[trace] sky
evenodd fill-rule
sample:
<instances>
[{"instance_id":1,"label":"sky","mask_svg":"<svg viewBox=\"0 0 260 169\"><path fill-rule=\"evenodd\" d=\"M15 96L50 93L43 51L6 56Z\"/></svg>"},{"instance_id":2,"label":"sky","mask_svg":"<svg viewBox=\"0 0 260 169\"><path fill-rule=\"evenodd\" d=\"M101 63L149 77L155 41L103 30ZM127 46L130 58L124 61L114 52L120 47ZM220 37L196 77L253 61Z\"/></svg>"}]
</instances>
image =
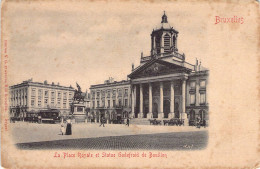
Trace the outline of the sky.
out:
<instances>
[{"instance_id":1,"label":"sky","mask_svg":"<svg viewBox=\"0 0 260 169\"><path fill-rule=\"evenodd\" d=\"M11 3L8 7L13 10L8 10L5 15L9 36L9 69L10 85L20 83L25 80L33 78L33 81L42 82L45 80L63 85L76 87L76 81L81 86L83 90L89 89L90 85L104 83L105 80L112 76L116 81L126 80L128 75L131 71L132 63L137 67L140 62L141 51L147 57L150 53L151 48L150 33L160 24L163 11L165 11L170 25L179 32L178 39L178 48L180 53L185 53L186 61L195 64L195 57L202 61L202 65L206 67L208 47L207 26L208 12L197 12L201 8L209 8L208 4L198 3L193 4L192 8L184 6L178 2L156 3L137 2L131 1L123 3L119 1L111 2L102 1L98 2L85 1L71 2L65 1L62 5L53 1L40 2L27 1L29 2Z\"/></svg>"}]
</instances>

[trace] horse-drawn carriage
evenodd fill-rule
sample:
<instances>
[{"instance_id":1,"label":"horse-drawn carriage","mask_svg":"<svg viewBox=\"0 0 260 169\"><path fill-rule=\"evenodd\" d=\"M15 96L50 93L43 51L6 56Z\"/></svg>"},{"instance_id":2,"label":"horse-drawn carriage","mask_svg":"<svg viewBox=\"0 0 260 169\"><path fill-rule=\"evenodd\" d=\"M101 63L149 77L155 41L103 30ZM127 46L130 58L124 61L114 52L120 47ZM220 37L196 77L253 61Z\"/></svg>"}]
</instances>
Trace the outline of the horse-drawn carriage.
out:
<instances>
[{"instance_id":1,"label":"horse-drawn carriage","mask_svg":"<svg viewBox=\"0 0 260 169\"><path fill-rule=\"evenodd\" d=\"M175 126L173 125L179 126L184 125L184 120L183 119L173 118L169 120L163 120L164 125Z\"/></svg>"},{"instance_id":2,"label":"horse-drawn carriage","mask_svg":"<svg viewBox=\"0 0 260 169\"><path fill-rule=\"evenodd\" d=\"M150 125L161 125L161 120L157 120L155 119L151 120L153 119L149 119L150 123Z\"/></svg>"},{"instance_id":3,"label":"horse-drawn carriage","mask_svg":"<svg viewBox=\"0 0 260 169\"><path fill-rule=\"evenodd\" d=\"M202 126L206 127L206 120L205 119L203 120L199 120L199 123L198 120L189 120L189 126Z\"/></svg>"}]
</instances>

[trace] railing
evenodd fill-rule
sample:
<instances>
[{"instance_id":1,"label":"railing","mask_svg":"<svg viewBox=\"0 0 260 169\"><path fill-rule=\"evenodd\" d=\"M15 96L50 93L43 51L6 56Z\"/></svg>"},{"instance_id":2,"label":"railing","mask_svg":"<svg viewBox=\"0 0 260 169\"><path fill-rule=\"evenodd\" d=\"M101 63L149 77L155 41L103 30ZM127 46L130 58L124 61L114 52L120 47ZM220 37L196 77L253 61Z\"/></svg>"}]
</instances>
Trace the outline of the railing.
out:
<instances>
[{"instance_id":1,"label":"railing","mask_svg":"<svg viewBox=\"0 0 260 169\"><path fill-rule=\"evenodd\" d=\"M147 57L143 57L141 58L141 62L143 62L151 60L152 57L150 56L145 56Z\"/></svg>"},{"instance_id":2,"label":"railing","mask_svg":"<svg viewBox=\"0 0 260 169\"><path fill-rule=\"evenodd\" d=\"M183 54L181 54L175 51L173 51L168 53L154 54L153 57L156 58L163 57L172 56L182 60L185 60L185 55ZM152 56L144 56L146 57L141 57L141 62L145 62L151 60L152 58Z\"/></svg>"}]
</instances>

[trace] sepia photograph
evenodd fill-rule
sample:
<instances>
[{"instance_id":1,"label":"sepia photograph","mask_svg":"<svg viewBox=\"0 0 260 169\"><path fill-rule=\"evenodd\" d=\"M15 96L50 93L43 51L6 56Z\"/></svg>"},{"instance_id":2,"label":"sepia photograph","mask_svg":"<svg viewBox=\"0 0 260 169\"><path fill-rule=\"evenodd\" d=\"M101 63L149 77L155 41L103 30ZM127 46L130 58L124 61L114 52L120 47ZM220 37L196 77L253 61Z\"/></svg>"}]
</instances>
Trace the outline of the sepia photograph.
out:
<instances>
[{"instance_id":1,"label":"sepia photograph","mask_svg":"<svg viewBox=\"0 0 260 169\"><path fill-rule=\"evenodd\" d=\"M1 63L1 90L2 164L6 168L40 168L44 167L51 168L63 167L90 168L164 168L206 167L219 168L225 167L254 168L259 167L259 98L256 92L259 88L259 58L256 53L259 49L259 1L222 1L218 2L196 1L183 2L179 1L68 1L32 1L11 1L7 0L2 2ZM48 159L43 161L38 158Z\"/></svg>"}]
</instances>

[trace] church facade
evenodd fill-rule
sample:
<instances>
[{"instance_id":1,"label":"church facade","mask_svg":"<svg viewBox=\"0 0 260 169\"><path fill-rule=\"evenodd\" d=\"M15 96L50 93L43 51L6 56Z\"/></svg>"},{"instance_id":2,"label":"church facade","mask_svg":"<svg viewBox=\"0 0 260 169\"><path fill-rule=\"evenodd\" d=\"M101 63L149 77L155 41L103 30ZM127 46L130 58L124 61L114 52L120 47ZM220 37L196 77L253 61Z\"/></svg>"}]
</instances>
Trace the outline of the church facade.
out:
<instances>
[{"instance_id":1,"label":"church facade","mask_svg":"<svg viewBox=\"0 0 260 169\"><path fill-rule=\"evenodd\" d=\"M158 29L154 29L151 34L151 47L150 56L143 56L141 53L140 65L137 67L132 69L132 72L128 76L129 80L127 84L130 91L127 97L129 102L131 107L129 114L130 118L165 119L178 118L184 121L184 125L193 125L195 120L198 116L208 124L208 109L207 90L209 70L201 66L196 59L196 64L192 64L185 61L185 54L180 54L178 51L177 41L178 37L178 31L171 27L167 19L165 13L162 17L161 25ZM95 86L92 86L91 90L95 90Z\"/></svg>"}]
</instances>

